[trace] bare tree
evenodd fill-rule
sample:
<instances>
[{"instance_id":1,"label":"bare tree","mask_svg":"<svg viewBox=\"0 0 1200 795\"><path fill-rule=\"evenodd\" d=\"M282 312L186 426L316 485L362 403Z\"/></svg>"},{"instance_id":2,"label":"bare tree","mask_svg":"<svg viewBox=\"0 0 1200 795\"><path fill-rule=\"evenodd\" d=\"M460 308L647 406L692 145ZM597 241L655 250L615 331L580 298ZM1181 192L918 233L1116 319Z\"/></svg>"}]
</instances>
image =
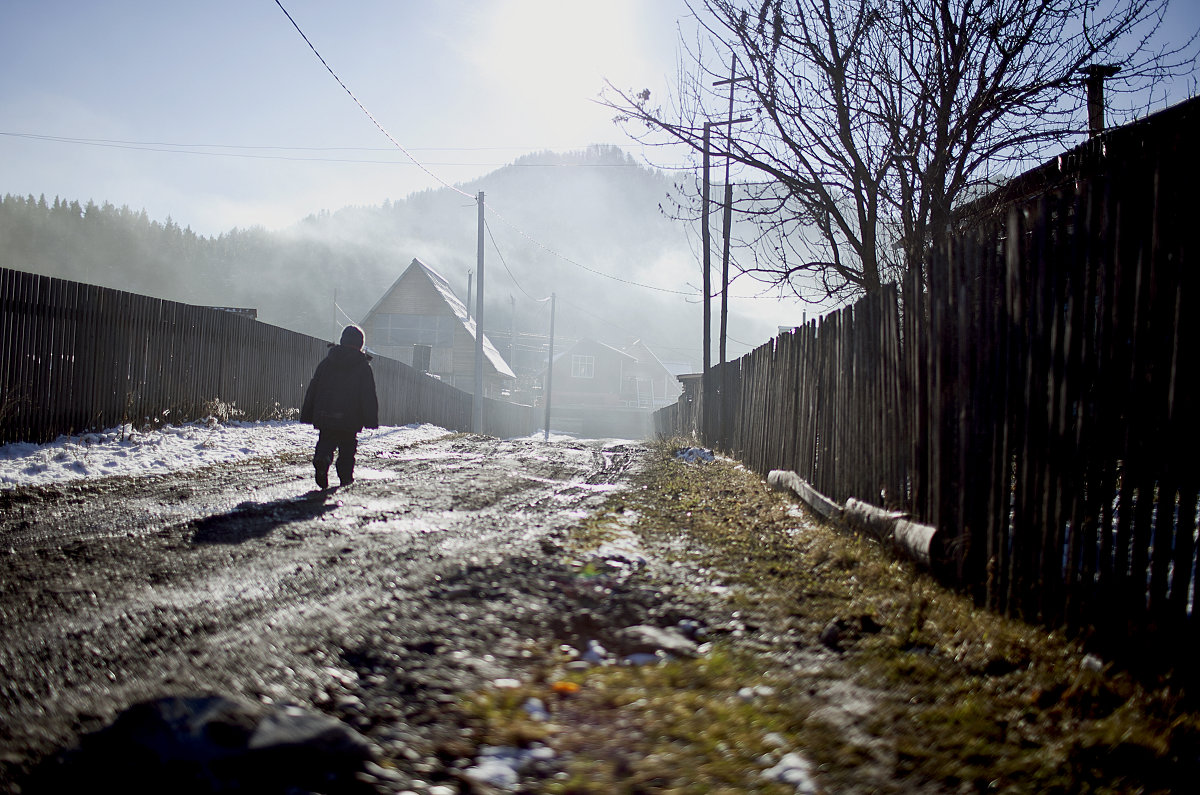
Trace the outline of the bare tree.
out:
<instances>
[{"instance_id":1,"label":"bare tree","mask_svg":"<svg viewBox=\"0 0 1200 795\"><path fill-rule=\"evenodd\" d=\"M741 270L799 295L815 287L817 298L846 297L876 290L914 264L949 230L953 209L1059 149L1087 128L1083 71L1096 63L1117 68L1112 88L1132 92L1148 106L1159 80L1195 69L1193 33L1179 44L1157 44L1169 0L694 0L689 4L699 24L699 37L688 45L677 91L664 105L652 105L648 91L622 91L610 86L603 100L641 141L682 143L701 152L703 122L719 122L723 103L716 88L732 52L748 79L738 83L737 110L756 119L713 141L714 152L746 167L759 177L740 186L736 212L755 231L743 239Z\"/></svg>"}]
</instances>

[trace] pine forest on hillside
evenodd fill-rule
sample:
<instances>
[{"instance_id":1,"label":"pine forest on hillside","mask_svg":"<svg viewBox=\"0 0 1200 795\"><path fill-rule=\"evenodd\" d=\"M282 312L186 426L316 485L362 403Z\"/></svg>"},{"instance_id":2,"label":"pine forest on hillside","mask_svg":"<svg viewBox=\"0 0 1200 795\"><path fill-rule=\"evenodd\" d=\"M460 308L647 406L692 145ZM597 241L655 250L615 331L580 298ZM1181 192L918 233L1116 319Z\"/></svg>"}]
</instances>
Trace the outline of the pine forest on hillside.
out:
<instances>
[{"instance_id":1,"label":"pine forest on hillside","mask_svg":"<svg viewBox=\"0 0 1200 795\"><path fill-rule=\"evenodd\" d=\"M255 308L261 321L327 339L338 324L361 319L415 256L441 272L465 301L469 272L476 268L477 208L455 191L428 190L384 205L318 211L286 229L236 228L215 237L201 236L172 219L152 220L142 211L104 201L5 195L0 201L0 266L193 304ZM489 208L485 246L485 325L490 332L546 334L549 321L549 303L534 300L558 293L557 333L564 338L592 337L617 346L642 338L666 360L699 360L697 299L671 292L695 289L694 255L684 226L661 212L673 188L667 174L640 166L617 147L594 147L583 153L530 155L461 188L468 193L483 191Z\"/></svg>"}]
</instances>

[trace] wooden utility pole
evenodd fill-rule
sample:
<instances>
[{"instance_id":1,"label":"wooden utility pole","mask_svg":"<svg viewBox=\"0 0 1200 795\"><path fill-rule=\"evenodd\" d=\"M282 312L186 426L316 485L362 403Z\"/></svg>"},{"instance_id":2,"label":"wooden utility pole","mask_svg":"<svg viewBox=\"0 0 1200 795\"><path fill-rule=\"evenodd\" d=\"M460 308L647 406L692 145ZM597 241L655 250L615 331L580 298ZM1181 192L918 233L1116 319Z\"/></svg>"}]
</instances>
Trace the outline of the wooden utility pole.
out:
<instances>
[{"instance_id":1,"label":"wooden utility pole","mask_svg":"<svg viewBox=\"0 0 1200 795\"><path fill-rule=\"evenodd\" d=\"M477 196L478 210L477 267L475 326L475 359L474 378L475 384L473 404L473 430L477 433L483 433L483 413L484 393L483 376L484 334L483 330L484 314L483 308L484 298L484 256L485 210L484 192L480 191Z\"/></svg>"},{"instance_id":2,"label":"wooden utility pole","mask_svg":"<svg viewBox=\"0 0 1200 795\"><path fill-rule=\"evenodd\" d=\"M726 167L726 180L724 196L723 221L722 281L721 297L719 341L719 364L725 364L727 360L726 350L727 346L729 268L731 221L732 186L729 182L729 166L727 162Z\"/></svg>"},{"instance_id":3,"label":"wooden utility pole","mask_svg":"<svg viewBox=\"0 0 1200 795\"><path fill-rule=\"evenodd\" d=\"M719 361L722 365L726 362L729 272L732 200L732 186L730 180L730 166L731 162L734 91L736 83L748 81L749 78L737 78L737 57L735 53L731 59L731 75L728 81L718 81L714 86L729 83L729 93L726 135L725 182L723 209L723 231L721 309L720 324Z\"/></svg>"},{"instance_id":4,"label":"wooden utility pole","mask_svg":"<svg viewBox=\"0 0 1200 795\"><path fill-rule=\"evenodd\" d=\"M711 367L711 246L709 224L710 186L710 150L711 128L715 126L729 126L751 120L748 116L742 118L716 122L705 122L703 128L703 165L701 218L702 254L702 276L703 304L702 308L703 328L703 372L707 373Z\"/></svg>"},{"instance_id":5,"label":"wooden utility pole","mask_svg":"<svg viewBox=\"0 0 1200 795\"><path fill-rule=\"evenodd\" d=\"M702 161L703 167L701 223L702 249L702 320L703 372L706 376L711 366L711 261L709 221L710 181L710 130L713 122L705 122L703 128L703 146Z\"/></svg>"},{"instance_id":6,"label":"wooden utility pole","mask_svg":"<svg viewBox=\"0 0 1200 795\"><path fill-rule=\"evenodd\" d=\"M515 342L515 306L516 300L514 295L510 294L510 327L508 349L508 364L515 370L514 364Z\"/></svg>"},{"instance_id":7,"label":"wooden utility pole","mask_svg":"<svg viewBox=\"0 0 1200 795\"><path fill-rule=\"evenodd\" d=\"M550 298L551 304L550 333L546 377L544 393L545 409L545 419L544 440L548 442L551 418L551 404L553 369L554 335L556 294L552 293Z\"/></svg>"}]
</instances>

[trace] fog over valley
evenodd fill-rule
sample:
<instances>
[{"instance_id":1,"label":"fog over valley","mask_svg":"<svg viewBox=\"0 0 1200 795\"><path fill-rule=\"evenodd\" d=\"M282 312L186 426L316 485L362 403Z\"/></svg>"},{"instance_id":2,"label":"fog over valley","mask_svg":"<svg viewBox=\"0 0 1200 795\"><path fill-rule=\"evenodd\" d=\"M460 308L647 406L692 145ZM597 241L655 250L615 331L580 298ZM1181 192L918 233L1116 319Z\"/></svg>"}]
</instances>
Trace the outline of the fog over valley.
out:
<instances>
[{"instance_id":1,"label":"fog over valley","mask_svg":"<svg viewBox=\"0 0 1200 795\"><path fill-rule=\"evenodd\" d=\"M581 152L530 154L456 190L426 190L382 205L345 207L321 211L276 232L252 225L209 237L193 234L184 218L150 219L145 212L102 198L5 196L0 213L0 265L192 304L255 308L261 321L322 338L333 338L339 325L360 321L415 257L442 274L464 302L477 286L478 209L464 194L484 193L487 208L484 257L485 329L507 353L508 334L545 335L549 332L549 303L541 299L557 294L556 335L560 341L587 337L619 347L641 338L663 360L697 369L700 359L699 246L687 223L668 217L674 204L672 176L641 165L617 147L597 146ZM763 299L732 301L729 336L756 346L772 336L778 323L799 323L804 307ZM730 340L730 357L743 354L749 346ZM735 294L751 295L754 287L735 284ZM714 300L714 335L719 304Z\"/></svg>"}]
</instances>

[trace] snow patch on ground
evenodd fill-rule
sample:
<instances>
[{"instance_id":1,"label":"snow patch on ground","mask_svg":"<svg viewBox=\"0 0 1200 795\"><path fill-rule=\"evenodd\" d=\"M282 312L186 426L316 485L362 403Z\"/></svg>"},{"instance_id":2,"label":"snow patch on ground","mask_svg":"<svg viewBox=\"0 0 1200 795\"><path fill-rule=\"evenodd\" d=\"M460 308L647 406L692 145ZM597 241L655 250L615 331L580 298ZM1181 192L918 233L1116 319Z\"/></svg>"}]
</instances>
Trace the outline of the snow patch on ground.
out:
<instances>
[{"instance_id":1,"label":"snow patch on ground","mask_svg":"<svg viewBox=\"0 0 1200 795\"><path fill-rule=\"evenodd\" d=\"M148 432L135 431L129 426L91 433L61 437L47 444L15 443L0 445L0 489L44 485L87 478L160 474L250 458L277 456L286 453L311 454L318 434L312 426L293 421L216 423L204 422L165 426ZM359 460L363 461L379 449L405 443L413 443L446 435L448 430L430 424L411 424L363 431L359 436ZM372 470L362 470L355 475L368 479L376 475Z\"/></svg>"}]
</instances>

